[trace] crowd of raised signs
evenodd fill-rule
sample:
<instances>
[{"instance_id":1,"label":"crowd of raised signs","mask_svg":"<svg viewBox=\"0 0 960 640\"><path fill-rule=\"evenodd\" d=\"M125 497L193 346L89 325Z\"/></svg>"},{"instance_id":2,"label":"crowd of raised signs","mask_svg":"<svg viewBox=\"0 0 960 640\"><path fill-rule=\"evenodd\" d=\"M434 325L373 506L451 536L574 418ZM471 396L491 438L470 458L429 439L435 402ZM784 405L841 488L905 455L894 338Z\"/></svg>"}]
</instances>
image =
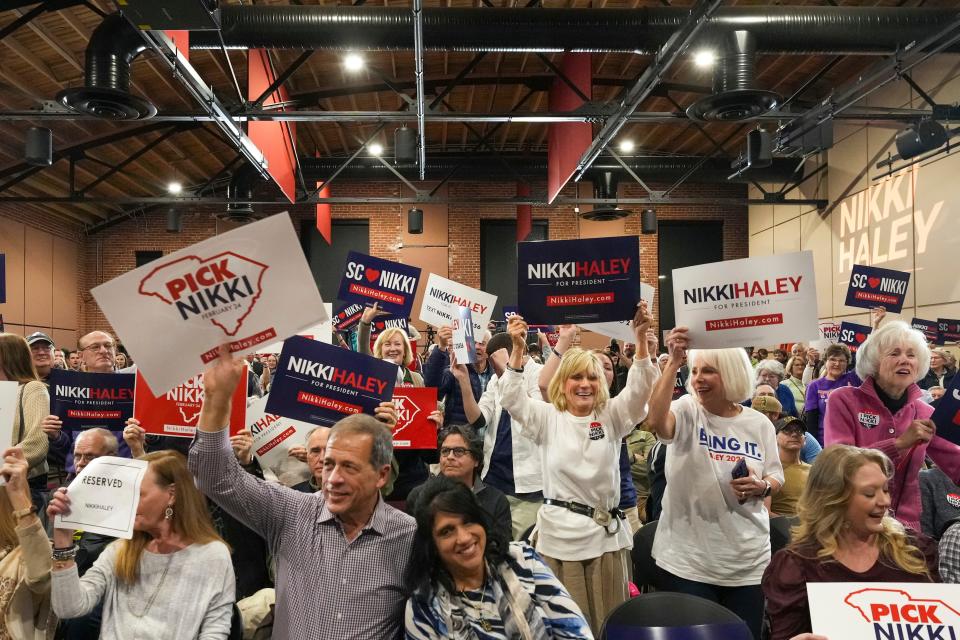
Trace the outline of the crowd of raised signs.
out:
<instances>
[{"instance_id":1,"label":"crowd of raised signs","mask_svg":"<svg viewBox=\"0 0 960 640\"><path fill-rule=\"evenodd\" d=\"M465 351L456 346L470 315L422 335L407 322L386 326L380 305L359 305L353 327L333 334L331 342L374 363L362 370L335 355L309 356L317 343L305 337L286 340L304 350L234 356L228 343L207 354L205 372L166 394L185 425L151 426L160 407L124 413L143 381L119 338L106 330L87 333L74 345L57 345L47 334L0 334L0 379L18 383L0 407L13 413L13 434L0 471L0 639L393 639L614 638L605 622L618 615L617 629L667 626L651 618L629 619L629 603L649 592L686 594L718 603L740 622L702 637L790 640L842 639L840 635L813 635L819 610L806 589L811 583L960 583L960 451L955 434L936 427L953 421L960 406L952 350L928 342L926 334L874 308L869 333L852 348L840 343L786 343L777 348L698 349L687 326L657 334L646 300L624 328L633 337L598 349L582 348L580 326L553 326L551 340L516 314L467 335ZM919 627L940 620L934 606L886 602L866 606L881 637L921 637ZM297 388L296 403L343 416L323 423L266 411L291 378L311 383ZM126 380L98 387L89 375L113 374ZM373 360L391 365L389 391ZM429 388L430 405L404 390Z\"/></svg>"}]
</instances>

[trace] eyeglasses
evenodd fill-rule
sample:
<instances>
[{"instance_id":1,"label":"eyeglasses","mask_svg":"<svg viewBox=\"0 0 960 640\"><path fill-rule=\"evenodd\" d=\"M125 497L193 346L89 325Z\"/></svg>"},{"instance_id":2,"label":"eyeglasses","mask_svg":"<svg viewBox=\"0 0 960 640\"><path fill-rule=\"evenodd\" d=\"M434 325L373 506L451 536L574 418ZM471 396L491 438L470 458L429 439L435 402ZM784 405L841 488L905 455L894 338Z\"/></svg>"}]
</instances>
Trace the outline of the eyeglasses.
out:
<instances>
[{"instance_id":1,"label":"eyeglasses","mask_svg":"<svg viewBox=\"0 0 960 640\"><path fill-rule=\"evenodd\" d=\"M108 351L113 351L115 348L115 343L106 342L104 343L94 343L86 346L79 349L81 351L89 351L96 352L102 349Z\"/></svg>"},{"instance_id":2,"label":"eyeglasses","mask_svg":"<svg viewBox=\"0 0 960 640\"><path fill-rule=\"evenodd\" d=\"M79 461L88 463L95 459L101 457L100 454L86 453L74 453L74 460L75 462Z\"/></svg>"},{"instance_id":3,"label":"eyeglasses","mask_svg":"<svg viewBox=\"0 0 960 640\"><path fill-rule=\"evenodd\" d=\"M440 450L440 457L447 457L451 455L456 458L460 458L469 453L469 449L462 447L442 447Z\"/></svg>"}]
</instances>

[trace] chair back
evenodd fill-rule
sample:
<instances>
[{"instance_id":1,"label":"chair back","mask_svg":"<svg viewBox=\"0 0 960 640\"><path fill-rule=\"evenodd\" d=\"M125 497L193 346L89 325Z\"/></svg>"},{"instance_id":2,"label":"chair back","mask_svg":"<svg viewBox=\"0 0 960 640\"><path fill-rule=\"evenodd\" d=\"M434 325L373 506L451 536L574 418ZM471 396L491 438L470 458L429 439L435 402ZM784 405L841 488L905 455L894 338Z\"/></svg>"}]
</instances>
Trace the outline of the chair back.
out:
<instances>
[{"instance_id":1,"label":"chair back","mask_svg":"<svg viewBox=\"0 0 960 640\"><path fill-rule=\"evenodd\" d=\"M658 521L654 520L645 524L634 534L633 545L631 552L633 567L633 583L643 592L647 592L658 586L658 580L659 570L652 556L652 548L657 528Z\"/></svg>"},{"instance_id":2,"label":"chair back","mask_svg":"<svg viewBox=\"0 0 960 640\"><path fill-rule=\"evenodd\" d=\"M792 516L778 516L770 519L770 529L771 555L787 546L791 540L791 531L792 527L798 524L799 518Z\"/></svg>"},{"instance_id":3,"label":"chair back","mask_svg":"<svg viewBox=\"0 0 960 640\"><path fill-rule=\"evenodd\" d=\"M605 621L597 640L754 640L747 624L733 612L715 602L687 594L671 592L658 592L644 594L626 601L611 612Z\"/></svg>"}]
</instances>

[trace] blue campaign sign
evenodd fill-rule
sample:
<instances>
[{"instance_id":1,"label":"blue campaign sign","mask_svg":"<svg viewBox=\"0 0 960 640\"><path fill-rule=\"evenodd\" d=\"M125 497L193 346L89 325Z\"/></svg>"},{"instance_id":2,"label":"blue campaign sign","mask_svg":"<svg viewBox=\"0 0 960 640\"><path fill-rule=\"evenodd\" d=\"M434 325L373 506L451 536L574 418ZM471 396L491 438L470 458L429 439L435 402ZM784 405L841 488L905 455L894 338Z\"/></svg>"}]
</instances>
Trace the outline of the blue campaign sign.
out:
<instances>
[{"instance_id":1,"label":"blue campaign sign","mask_svg":"<svg viewBox=\"0 0 960 640\"><path fill-rule=\"evenodd\" d=\"M391 399L398 374L398 366L383 360L295 335L285 340L265 409L268 413L320 425L331 425L346 416L358 413L372 414L380 402Z\"/></svg>"},{"instance_id":2,"label":"blue campaign sign","mask_svg":"<svg viewBox=\"0 0 960 640\"><path fill-rule=\"evenodd\" d=\"M337 331L344 331L350 328L359 322L364 309L364 305L359 303L349 303L339 307L334 312L332 320L333 328Z\"/></svg>"},{"instance_id":3,"label":"blue campaign sign","mask_svg":"<svg viewBox=\"0 0 960 640\"><path fill-rule=\"evenodd\" d=\"M122 431L128 418L133 416L135 382L135 373L85 373L66 370L52 369L49 379L51 395L51 414L59 417L63 423L63 428L69 431L80 431L97 427L115 431Z\"/></svg>"},{"instance_id":4,"label":"blue campaign sign","mask_svg":"<svg viewBox=\"0 0 960 640\"><path fill-rule=\"evenodd\" d=\"M941 337L944 341L956 342L960 341L960 320L955 319L937 318L938 330L939 330Z\"/></svg>"},{"instance_id":5,"label":"blue campaign sign","mask_svg":"<svg viewBox=\"0 0 960 640\"><path fill-rule=\"evenodd\" d=\"M914 317L911 321L911 327L920 331L923 333L928 342L938 345L944 344L943 334L940 332L938 322Z\"/></svg>"},{"instance_id":6,"label":"blue campaign sign","mask_svg":"<svg viewBox=\"0 0 960 640\"><path fill-rule=\"evenodd\" d=\"M421 272L420 268L371 256L350 250L347 257L345 269L337 298L342 301L369 304L379 302L380 308L393 316L406 318L410 316Z\"/></svg>"},{"instance_id":7,"label":"blue campaign sign","mask_svg":"<svg viewBox=\"0 0 960 640\"><path fill-rule=\"evenodd\" d=\"M634 316L636 304L640 301L639 236L531 242L518 243L518 291L519 311L529 324L556 324L609 322L627 320Z\"/></svg>"},{"instance_id":8,"label":"blue campaign sign","mask_svg":"<svg viewBox=\"0 0 960 640\"><path fill-rule=\"evenodd\" d=\"M838 342L847 345L850 349L850 351L855 353L873 330L870 326L844 321L840 324Z\"/></svg>"},{"instance_id":9,"label":"blue campaign sign","mask_svg":"<svg viewBox=\"0 0 960 640\"><path fill-rule=\"evenodd\" d=\"M936 435L960 446L960 376L954 376L953 381L940 400L931 418L937 427Z\"/></svg>"},{"instance_id":10,"label":"blue campaign sign","mask_svg":"<svg viewBox=\"0 0 960 640\"><path fill-rule=\"evenodd\" d=\"M888 311L898 313L902 310L911 273L863 265L854 265L852 271L847 293L845 304L851 307L870 308L883 307Z\"/></svg>"}]
</instances>

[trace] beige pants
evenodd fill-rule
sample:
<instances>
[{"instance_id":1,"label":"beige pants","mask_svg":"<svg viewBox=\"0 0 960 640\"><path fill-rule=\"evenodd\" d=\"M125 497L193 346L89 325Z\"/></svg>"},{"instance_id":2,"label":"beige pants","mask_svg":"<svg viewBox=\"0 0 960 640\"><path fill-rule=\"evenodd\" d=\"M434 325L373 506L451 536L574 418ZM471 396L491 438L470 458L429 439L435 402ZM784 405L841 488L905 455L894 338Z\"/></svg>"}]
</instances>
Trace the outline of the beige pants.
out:
<instances>
[{"instance_id":1,"label":"beige pants","mask_svg":"<svg viewBox=\"0 0 960 640\"><path fill-rule=\"evenodd\" d=\"M537 514L543 502L537 501L533 502L521 500L513 496L506 495L511 510L512 528L512 535L514 540L519 540L525 531L536 523Z\"/></svg>"},{"instance_id":2,"label":"beige pants","mask_svg":"<svg viewBox=\"0 0 960 640\"><path fill-rule=\"evenodd\" d=\"M563 561L544 556L546 562L580 608L595 635L599 636L604 621L609 612L628 599L627 572L629 549L613 552L608 552L597 558L581 561Z\"/></svg>"}]
</instances>

